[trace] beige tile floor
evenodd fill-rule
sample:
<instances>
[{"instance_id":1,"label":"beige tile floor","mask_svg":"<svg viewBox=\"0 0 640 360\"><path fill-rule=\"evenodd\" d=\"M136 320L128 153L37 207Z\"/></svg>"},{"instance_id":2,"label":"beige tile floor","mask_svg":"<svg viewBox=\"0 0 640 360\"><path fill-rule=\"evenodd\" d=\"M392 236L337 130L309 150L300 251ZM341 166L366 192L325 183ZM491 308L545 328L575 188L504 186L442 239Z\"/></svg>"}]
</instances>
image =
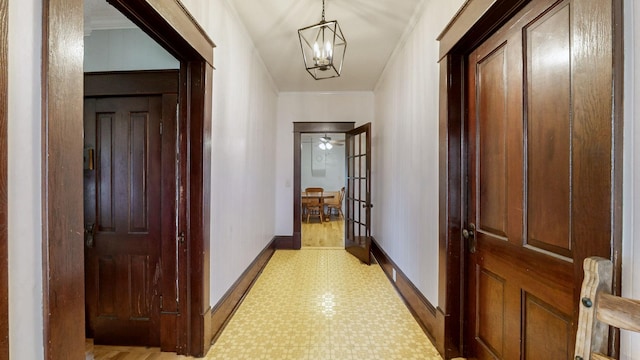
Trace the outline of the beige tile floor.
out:
<instances>
[{"instance_id":1,"label":"beige tile floor","mask_svg":"<svg viewBox=\"0 0 640 360\"><path fill-rule=\"evenodd\" d=\"M378 265L366 266L343 250L332 250L305 249L297 251L280 250L276 252L251 290L220 336L204 359L254 360L267 359L360 360L373 359L386 360L441 359L438 353L408 310ZM88 342L87 349L87 359L168 359L193 359L168 353L160 353L157 349L125 348L98 346Z\"/></svg>"},{"instance_id":2,"label":"beige tile floor","mask_svg":"<svg viewBox=\"0 0 640 360\"><path fill-rule=\"evenodd\" d=\"M303 250L297 251L278 250L232 319L207 355L207 359L370 359L441 359L438 353L408 310L378 265L366 266L343 250Z\"/></svg>"}]
</instances>

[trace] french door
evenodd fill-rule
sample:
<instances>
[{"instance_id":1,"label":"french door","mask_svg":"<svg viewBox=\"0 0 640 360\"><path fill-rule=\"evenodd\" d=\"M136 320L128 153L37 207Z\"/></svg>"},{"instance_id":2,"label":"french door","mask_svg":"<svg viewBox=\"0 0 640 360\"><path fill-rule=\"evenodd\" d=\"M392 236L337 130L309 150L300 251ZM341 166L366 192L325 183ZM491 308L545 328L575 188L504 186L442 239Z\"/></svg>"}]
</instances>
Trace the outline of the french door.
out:
<instances>
[{"instance_id":1,"label":"french door","mask_svg":"<svg viewBox=\"0 0 640 360\"><path fill-rule=\"evenodd\" d=\"M370 179L371 171L371 124L368 123L346 133L346 147L347 181L345 196L345 249L364 263L371 264L371 259L370 251L371 245L370 223L371 217L371 183Z\"/></svg>"}]
</instances>

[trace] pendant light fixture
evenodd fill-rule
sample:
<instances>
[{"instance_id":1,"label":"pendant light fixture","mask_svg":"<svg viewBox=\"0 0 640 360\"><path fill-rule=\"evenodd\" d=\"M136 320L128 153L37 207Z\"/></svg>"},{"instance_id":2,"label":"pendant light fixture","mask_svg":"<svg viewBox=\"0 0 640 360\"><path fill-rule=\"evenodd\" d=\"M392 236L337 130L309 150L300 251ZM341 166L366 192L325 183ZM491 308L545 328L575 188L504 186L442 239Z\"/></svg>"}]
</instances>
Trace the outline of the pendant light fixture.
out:
<instances>
[{"instance_id":1,"label":"pendant light fixture","mask_svg":"<svg viewBox=\"0 0 640 360\"><path fill-rule=\"evenodd\" d=\"M322 20L318 23L298 30L300 44L306 69L313 78L317 80L339 77L341 73L347 43L337 20L325 21L325 0L322 0Z\"/></svg>"}]
</instances>

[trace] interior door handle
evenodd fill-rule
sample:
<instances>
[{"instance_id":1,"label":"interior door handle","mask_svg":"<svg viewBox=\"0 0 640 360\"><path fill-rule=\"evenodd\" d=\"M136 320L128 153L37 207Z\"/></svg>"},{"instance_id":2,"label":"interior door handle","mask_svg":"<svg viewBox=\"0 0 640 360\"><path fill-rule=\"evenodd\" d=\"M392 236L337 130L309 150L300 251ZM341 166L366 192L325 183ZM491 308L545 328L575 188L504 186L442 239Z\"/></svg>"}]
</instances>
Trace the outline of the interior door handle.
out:
<instances>
[{"instance_id":1,"label":"interior door handle","mask_svg":"<svg viewBox=\"0 0 640 360\"><path fill-rule=\"evenodd\" d=\"M96 230L95 224L87 224L86 223L84 232L85 238L85 244L87 248L93 248L94 246L94 238Z\"/></svg>"},{"instance_id":2,"label":"interior door handle","mask_svg":"<svg viewBox=\"0 0 640 360\"><path fill-rule=\"evenodd\" d=\"M462 232L462 236L468 241L469 245L469 252L473 254L474 253L476 252L476 247L477 243L475 237L475 232L476 228L474 224L470 223L468 229L463 229Z\"/></svg>"}]
</instances>

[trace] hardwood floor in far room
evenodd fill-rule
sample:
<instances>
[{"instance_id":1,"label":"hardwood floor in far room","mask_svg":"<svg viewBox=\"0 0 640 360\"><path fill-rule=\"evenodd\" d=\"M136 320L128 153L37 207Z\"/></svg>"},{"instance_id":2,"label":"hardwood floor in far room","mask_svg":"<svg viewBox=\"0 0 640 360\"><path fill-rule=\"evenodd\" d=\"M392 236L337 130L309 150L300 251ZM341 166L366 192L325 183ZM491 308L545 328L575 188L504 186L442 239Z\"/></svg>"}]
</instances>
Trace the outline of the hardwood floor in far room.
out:
<instances>
[{"instance_id":1,"label":"hardwood floor in far room","mask_svg":"<svg viewBox=\"0 0 640 360\"><path fill-rule=\"evenodd\" d=\"M330 221L326 221L321 223L317 220L312 219L310 223L303 221L301 230L302 234L301 242L303 248L344 248L344 220L336 217L332 216Z\"/></svg>"},{"instance_id":2,"label":"hardwood floor in far room","mask_svg":"<svg viewBox=\"0 0 640 360\"><path fill-rule=\"evenodd\" d=\"M112 346L94 345L92 339L87 339L85 343L85 360L181 360L196 359L192 357L178 355L175 353L165 352L161 352L159 348L136 347L120 346Z\"/></svg>"}]
</instances>

